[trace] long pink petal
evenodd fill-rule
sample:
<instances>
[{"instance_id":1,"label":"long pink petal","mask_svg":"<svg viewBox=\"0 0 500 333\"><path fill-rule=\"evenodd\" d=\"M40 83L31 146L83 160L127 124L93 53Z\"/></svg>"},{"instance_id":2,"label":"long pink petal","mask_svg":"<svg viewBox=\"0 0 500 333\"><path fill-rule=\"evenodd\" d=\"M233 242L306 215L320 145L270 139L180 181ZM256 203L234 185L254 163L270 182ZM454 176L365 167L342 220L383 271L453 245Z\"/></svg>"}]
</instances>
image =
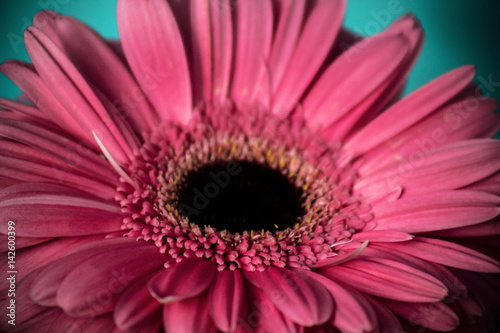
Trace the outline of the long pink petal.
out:
<instances>
[{"instance_id":1,"label":"long pink petal","mask_svg":"<svg viewBox=\"0 0 500 333\"><path fill-rule=\"evenodd\" d=\"M308 17L304 19L302 30L293 54L286 68L294 69L286 72L282 77L279 83L273 99L272 107L273 113L284 116L292 110L317 73L324 61L339 31L344 14L346 4L344 0L318 0L310 9Z\"/></svg>"},{"instance_id":2,"label":"long pink petal","mask_svg":"<svg viewBox=\"0 0 500 333\"><path fill-rule=\"evenodd\" d=\"M489 220L500 214L500 197L490 194L481 192L462 190L446 191L429 193L421 195L409 196L393 202L385 203L374 206L373 210L375 217L372 221L376 223L376 230L396 230L409 233L416 233L455 228L473 225Z\"/></svg>"},{"instance_id":3,"label":"long pink petal","mask_svg":"<svg viewBox=\"0 0 500 333\"><path fill-rule=\"evenodd\" d=\"M171 268L160 272L151 279L148 284L150 291L155 298L162 303L170 303L189 298L199 295L209 287L212 282L215 272L215 266L214 262L208 260L195 258L188 258L176 264Z\"/></svg>"},{"instance_id":4,"label":"long pink petal","mask_svg":"<svg viewBox=\"0 0 500 333\"><path fill-rule=\"evenodd\" d=\"M442 240L420 237L415 237L412 241L400 243L380 243L381 246L397 251L400 251L422 259L448 266L479 272L496 273L500 272L500 263L483 254L460 245L450 242Z\"/></svg>"},{"instance_id":5,"label":"long pink petal","mask_svg":"<svg viewBox=\"0 0 500 333\"><path fill-rule=\"evenodd\" d=\"M262 79L266 71L266 64L269 54L272 39L273 19L272 6L271 1L265 0L261 1L242 1L234 8L236 17L235 22L235 35L234 40L235 44L234 48L235 52L234 58L233 79L231 86L231 98L238 104L243 104L250 103L255 99Z\"/></svg>"},{"instance_id":6,"label":"long pink petal","mask_svg":"<svg viewBox=\"0 0 500 333\"><path fill-rule=\"evenodd\" d=\"M422 327L434 330L447 332L453 330L459 326L459 319L456 313L447 306L441 302L424 304L418 303L409 303L385 300L381 300L381 302L394 312L402 317L407 319L415 324L411 326Z\"/></svg>"},{"instance_id":7,"label":"long pink petal","mask_svg":"<svg viewBox=\"0 0 500 333\"><path fill-rule=\"evenodd\" d=\"M232 271L224 270L226 271L216 273L213 284L211 285L209 293L209 299L210 311L214 324L222 331L232 331L236 329L240 317L245 317L247 306L244 287L243 278L239 270Z\"/></svg>"},{"instance_id":8,"label":"long pink petal","mask_svg":"<svg viewBox=\"0 0 500 333\"><path fill-rule=\"evenodd\" d=\"M381 145L367 153L363 158L363 164L359 169L360 174L367 174L372 173L392 163L401 161L403 159L415 158L422 154L430 154L439 147L459 141L480 138L490 138L500 130L500 114L494 112L498 107L498 101L491 99L470 97L442 108L410 128L388 140Z\"/></svg>"},{"instance_id":9,"label":"long pink petal","mask_svg":"<svg viewBox=\"0 0 500 333\"><path fill-rule=\"evenodd\" d=\"M147 332L158 332L162 325L162 305L152 297L147 287L147 282L150 278L150 276L145 276L144 278L140 279L132 285L127 288L121 295L116 304L113 314L116 325L121 329L125 331L138 331L143 330Z\"/></svg>"},{"instance_id":10,"label":"long pink petal","mask_svg":"<svg viewBox=\"0 0 500 333\"><path fill-rule=\"evenodd\" d=\"M435 191L457 189L476 182L493 174L500 169L500 141L490 139L477 139L458 142L440 148L427 155L421 151L419 155L389 166L373 174L362 177L355 185L354 189L368 196L399 186L404 188L403 196L414 194L427 193Z\"/></svg>"},{"instance_id":11,"label":"long pink petal","mask_svg":"<svg viewBox=\"0 0 500 333\"><path fill-rule=\"evenodd\" d=\"M304 275L321 283L328 291L332 296L336 307L333 318L330 321L334 326L338 328L343 332L348 333L369 332L374 330L377 325L377 318L372 306L368 302L365 298L354 292L346 287L341 286L327 277L317 273L309 272L303 272Z\"/></svg>"},{"instance_id":12,"label":"long pink petal","mask_svg":"<svg viewBox=\"0 0 500 333\"><path fill-rule=\"evenodd\" d=\"M278 309L295 322L304 326L311 326L325 323L330 318L333 311L333 303L325 288L317 282L309 279L305 280L295 272L288 269L269 267L266 271L257 273L252 273L260 275L260 287L270 298Z\"/></svg>"},{"instance_id":13,"label":"long pink petal","mask_svg":"<svg viewBox=\"0 0 500 333\"><path fill-rule=\"evenodd\" d=\"M232 5L229 1L209 1L211 17L212 41L213 71L212 80L213 98L216 100L225 100L227 97L231 75L230 72L232 64L233 44L233 29L231 17Z\"/></svg>"},{"instance_id":14,"label":"long pink petal","mask_svg":"<svg viewBox=\"0 0 500 333\"><path fill-rule=\"evenodd\" d=\"M475 68L472 66L463 66L452 71L438 78L419 89L392 106L348 141L345 146L346 151L350 152L350 157L354 158L363 154L397 134L405 130L434 111L453 97L466 87L472 79L475 73ZM411 113L407 112L412 109Z\"/></svg>"},{"instance_id":15,"label":"long pink petal","mask_svg":"<svg viewBox=\"0 0 500 333\"><path fill-rule=\"evenodd\" d=\"M37 107L24 103L3 98L0 98L0 107L7 110L16 111L30 116L34 118L40 118L44 120L51 120L50 116L40 111Z\"/></svg>"},{"instance_id":16,"label":"long pink petal","mask_svg":"<svg viewBox=\"0 0 500 333\"><path fill-rule=\"evenodd\" d=\"M435 232L426 233L426 235L434 237L434 236L441 237L476 237L487 236L500 235L500 219L497 218L492 221L486 222L480 224L444 230L435 231Z\"/></svg>"},{"instance_id":17,"label":"long pink petal","mask_svg":"<svg viewBox=\"0 0 500 333\"><path fill-rule=\"evenodd\" d=\"M97 236L79 237L68 237L56 238L50 241L45 242L36 246L30 247L24 249L16 250L16 267L18 272L15 278L20 281L33 271L48 263L53 261L64 255L73 248L96 239L105 237L103 235L95 235ZM3 290L7 287L9 282L6 278L0 281L0 289ZM4 256L1 260L0 264L7 268L7 256Z\"/></svg>"},{"instance_id":18,"label":"long pink petal","mask_svg":"<svg viewBox=\"0 0 500 333\"><path fill-rule=\"evenodd\" d=\"M304 111L309 126L313 128L326 127L348 114L350 110L376 90L398 67L407 55L410 45L404 34L382 38L369 38L355 45L340 56L324 73L305 98L303 104Z\"/></svg>"},{"instance_id":19,"label":"long pink petal","mask_svg":"<svg viewBox=\"0 0 500 333\"><path fill-rule=\"evenodd\" d=\"M31 237L50 237L90 235L115 231L119 231L123 219L123 215L118 205L108 203L82 192L57 185L43 184L45 190L27 190L25 184L18 184L0 191L0 205L1 227L0 232L7 234L7 222L11 220L16 222L16 235Z\"/></svg>"},{"instance_id":20,"label":"long pink petal","mask_svg":"<svg viewBox=\"0 0 500 333\"><path fill-rule=\"evenodd\" d=\"M84 126L86 133L97 132L107 148L118 161L126 162L131 155L130 147L127 146L121 134L109 118L106 111L88 84L75 67L62 51L44 34L34 27L29 27L25 32L25 44L29 55L41 77L54 94L65 108L70 111L72 116Z\"/></svg>"},{"instance_id":21,"label":"long pink petal","mask_svg":"<svg viewBox=\"0 0 500 333\"><path fill-rule=\"evenodd\" d=\"M160 253L157 247L150 243L138 242L133 246L119 250L106 252L91 258L82 263L68 274L61 284L56 295L57 304L70 316L88 316L94 314L102 314L112 311L117 301L119 294L135 280L156 270L162 269L166 257Z\"/></svg>"},{"instance_id":22,"label":"long pink petal","mask_svg":"<svg viewBox=\"0 0 500 333\"><path fill-rule=\"evenodd\" d=\"M217 329L213 324L210 319L208 303L205 295L202 296L178 301L163 306L163 327L167 332L190 333L197 333L201 332L212 333L216 333Z\"/></svg>"},{"instance_id":23,"label":"long pink petal","mask_svg":"<svg viewBox=\"0 0 500 333\"><path fill-rule=\"evenodd\" d=\"M125 54L132 70L138 82L162 118L184 123L189 120L192 108L192 101L191 86L187 61L183 43L176 21L166 1L162 0L119 0L117 7L117 13L118 29Z\"/></svg>"},{"instance_id":24,"label":"long pink petal","mask_svg":"<svg viewBox=\"0 0 500 333\"><path fill-rule=\"evenodd\" d=\"M411 267L397 262L384 259L356 259L340 265L330 267L322 268L319 273L337 281L341 281L358 290L375 296L407 302L433 302L442 300L447 294L447 288L438 280L431 276Z\"/></svg>"},{"instance_id":25,"label":"long pink petal","mask_svg":"<svg viewBox=\"0 0 500 333\"><path fill-rule=\"evenodd\" d=\"M300 326L294 323L291 318L288 317L278 310L270 298L271 295L268 295L259 288L248 285L247 289L250 293L253 300L251 303L252 307L247 315L241 318L239 323L242 332L269 332L300 333L304 331Z\"/></svg>"},{"instance_id":26,"label":"long pink petal","mask_svg":"<svg viewBox=\"0 0 500 333\"><path fill-rule=\"evenodd\" d=\"M66 53L73 63L84 77L106 95L110 100L120 111L122 117L121 121L125 121L134 126L138 133L148 130L155 122L156 115L147 98L125 66L108 45L106 41L90 28L79 21L68 16L63 16L55 21L58 35Z\"/></svg>"},{"instance_id":27,"label":"long pink petal","mask_svg":"<svg viewBox=\"0 0 500 333\"><path fill-rule=\"evenodd\" d=\"M8 138L12 140L21 142L36 149L46 152L94 177L98 177L108 181L109 184L114 184L119 180L117 175L105 160L94 151L90 149L84 144L60 134L39 127L35 125L19 121L3 119L0 125L0 135Z\"/></svg>"},{"instance_id":28,"label":"long pink petal","mask_svg":"<svg viewBox=\"0 0 500 333\"><path fill-rule=\"evenodd\" d=\"M289 62L293 54L301 30L303 18L306 6L306 0L282 0L277 3L279 14L279 19L277 23L276 32L273 41L269 57L268 65L271 78L271 87L273 94L277 89L278 85L286 71Z\"/></svg>"},{"instance_id":29,"label":"long pink petal","mask_svg":"<svg viewBox=\"0 0 500 333\"><path fill-rule=\"evenodd\" d=\"M212 47L210 2L205 0L200 1L190 1L191 8L190 12L191 16L191 30L192 36L191 40L192 44L193 68L192 67L193 76L192 85L195 105L202 101L211 99L212 93Z\"/></svg>"},{"instance_id":30,"label":"long pink petal","mask_svg":"<svg viewBox=\"0 0 500 333\"><path fill-rule=\"evenodd\" d=\"M89 134L84 131L81 124L78 123L66 109L38 75L31 64L29 64L15 60L8 60L0 65L0 71L12 80L42 112L50 116L59 124L65 128L74 136L80 139L87 144L93 144L89 137Z\"/></svg>"},{"instance_id":31,"label":"long pink petal","mask_svg":"<svg viewBox=\"0 0 500 333\"><path fill-rule=\"evenodd\" d=\"M101 240L97 242L92 242L93 246L91 249L79 250L76 248L74 252L56 260L48 264L33 272L36 277L35 281L31 285L29 291L30 298L38 304L49 307L52 306L57 306L56 295L60 285L65 278L79 265L92 258L109 252L113 252L117 255L131 246L137 245L135 240L124 238L117 238L110 240Z\"/></svg>"}]
</instances>

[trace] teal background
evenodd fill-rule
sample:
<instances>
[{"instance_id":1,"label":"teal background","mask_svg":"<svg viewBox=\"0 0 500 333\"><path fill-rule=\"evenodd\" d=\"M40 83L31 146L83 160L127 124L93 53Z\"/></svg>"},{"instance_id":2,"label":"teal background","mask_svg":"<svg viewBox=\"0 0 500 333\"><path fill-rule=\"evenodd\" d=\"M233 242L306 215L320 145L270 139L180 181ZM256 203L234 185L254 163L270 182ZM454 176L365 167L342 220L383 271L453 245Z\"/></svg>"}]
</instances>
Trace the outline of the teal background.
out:
<instances>
[{"instance_id":1,"label":"teal background","mask_svg":"<svg viewBox=\"0 0 500 333\"><path fill-rule=\"evenodd\" d=\"M421 21L426 33L426 41L421 55L409 79L407 91L411 91L440 75L458 66L465 64L475 64L479 70L476 79L482 78L494 84L482 87L484 91L500 100L500 21L498 17L500 10L500 1L440 0L348 0L345 25L355 31L364 35L370 35L383 29L391 21L407 12L413 12ZM31 22L36 11L47 8L82 20L108 38L118 37L115 14L116 0L0 0L0 62L12 58L28 61L29 60L21 40L23 31ZM15 98L20 92L6 77L0 74L0 97Z\"/></svg>"}]
</instances>

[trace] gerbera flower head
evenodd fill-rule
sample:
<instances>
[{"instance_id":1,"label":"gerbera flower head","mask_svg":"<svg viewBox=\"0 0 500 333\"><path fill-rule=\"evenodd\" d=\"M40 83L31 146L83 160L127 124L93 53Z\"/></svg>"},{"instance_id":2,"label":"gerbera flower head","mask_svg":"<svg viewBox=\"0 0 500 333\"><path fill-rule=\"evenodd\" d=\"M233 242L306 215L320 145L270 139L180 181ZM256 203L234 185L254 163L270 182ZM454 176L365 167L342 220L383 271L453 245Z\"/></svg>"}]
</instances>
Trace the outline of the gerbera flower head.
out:
<instances>
[{"instance_id":1,"label":"gerbera flower head","mask_svg":"<svg viewBox=\"0 0 500 333\"><path fill-rule=\"evenodd\" d=\"M403 16L378 35L363 39L341 27L346 2L340 0L294 1L211 1L119 0L117 9L120 41L108 41L77 20L48 11L39 12L25 34L25 45L34 65L12 60L1 64L0 70L22 88L27 103L1 99L0 201L1 233L8 235L15 228L17 308L16 326L3 320L1 328L16 332L413 332L431 331L493 332L498 301L494 285L498 282L498 216L500 212L500 143L490 138L500 129L497 101L482 96L473 81L474 66L457 67L401 100L402 88L423 44L423 30L412 15ZM3 280L2 291L9 289L9 281Z\"/></svg>"}]
</instances>

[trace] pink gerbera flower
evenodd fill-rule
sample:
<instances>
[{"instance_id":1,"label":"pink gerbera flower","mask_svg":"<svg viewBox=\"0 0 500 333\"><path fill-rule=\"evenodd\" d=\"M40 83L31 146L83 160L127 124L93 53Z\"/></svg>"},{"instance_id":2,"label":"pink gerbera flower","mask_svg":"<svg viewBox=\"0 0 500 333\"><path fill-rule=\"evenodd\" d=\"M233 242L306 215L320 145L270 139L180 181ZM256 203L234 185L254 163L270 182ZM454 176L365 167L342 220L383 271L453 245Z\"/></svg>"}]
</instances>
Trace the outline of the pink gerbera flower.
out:
<instances>
[{"instance_id":1,"label":"pink gerbera flower","mask_svg":"<svg viewBox=\"0 0 500 333\"><path fill-rule=\"evenodd\" d=\"M118 9L119 42L108 42L78 20L47 11L40 12L25 33L25 44L34 65L8 60L0 69L22 89L29 104L1 99L0 201L1 233L15 232L15 327L3 314L2 331L19 332L419 332L428 331L493 332L498 305L498 260L500 196L500 143L490 138L500 129L497 101L482 96L471 81L476 70L471 66L460 67L440 77L405 98L399 99L405 81L423 43L423 30L410 14L399 19L382 33L362 40L341 27L345 5L342 0L292 1L209 1L119 0ZM2 279L2 305L4 311L13 297L6 297L12 280ZM2 250L8 249L8 237L2 237Z\"/></svg>"}]
</instances>

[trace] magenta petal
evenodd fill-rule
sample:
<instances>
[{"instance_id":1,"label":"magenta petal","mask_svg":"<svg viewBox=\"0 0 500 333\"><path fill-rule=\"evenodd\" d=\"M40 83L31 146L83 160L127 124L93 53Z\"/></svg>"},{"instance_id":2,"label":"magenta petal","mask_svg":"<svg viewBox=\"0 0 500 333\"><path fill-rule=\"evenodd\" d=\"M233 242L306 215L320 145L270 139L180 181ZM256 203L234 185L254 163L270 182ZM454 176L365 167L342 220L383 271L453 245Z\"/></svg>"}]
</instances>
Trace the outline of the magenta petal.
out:
<instances>
[{"instance_id":1,"label":"magenta petal","mask_svg":"<svg viewBox=\"0 0 500 333\"><path fill-rule=\"evenodd\" d=\"M247 289L250 293L253 300L251 303L252 307L247 316L241 317L239 322L242 333L256 332L260 333L269 332L298 333L303 333L303 328L292 321L292 319L288 317L278 310L271 299L269 297L272 295L267 295L259 288L248 285Z\"/></svg>"},{"instance_id":2,"label":"magenta petal","mask_svg":"<svg viewBox=\"0 0 500 333\"><path fill-rule=\"evenodd\" d=\"M113 157L120 162L126 162L131 155L131 150L126 144L122 135L108 116L106 111L88 84L68 58L47 36L34 27L29 27L25 32L25 42L27 50L40 76L65 108L70 111L75 120L84 126L86 135L92 135L92 130L96 133Z\"/></svg>"},{"instance_id":3,"label":"magenta petal","mask_svg":"<svg viewBox=\"0 0 500 333\"><path fill-rule=\"evenodd\" d=\"M233 78L231 86L231 97L239 105L250 104L255 98L258 92L259 86L266 71L266 61L269 55L272 36L273 20L272 5L270 1L242 1L234 8L236 17L235 22L235 44L234 48L235 52L233 70Z\"/></svg>"},{"instance_id":4,"label":"magenta petal","mask_svg":"<svg viewBox=\"0 0 500 333\"><path fill-rule=\"evenodd\" d=\"M212 282L215 272L215 263L209 260L194 258L188 258L176 264L171 268L160 272L151 279L148 284L151 293L156 299L162 303L170 303L189 298L199 295L209 287Z\"/></svg>"},{"instance_id":5,"label":"magenta petal","mask_svg":"<svg viewBox=\"0 0 500 333\"><path fill-rule=\"evenodd\" d=\"M357 293L343 287L323 275L311 272L304 272L303 274L310 278L315 280L325 287L332 296L336 307L333 318L331 320L332 324L341 330L342 332L349 333L370 332L374 330L377 325L376 315L373 308L363 296L359 296Z\"/></svg>"},{"instance_id":6,"label":"magenta petal","mask_svg":"<svg viewBox=\"0 0 500 333\"><path fill-rule=\"evenodd\" d=\"M132 246L114 251L105 252L95 256L80 264L65 277L58 290L56 297L57 303L68 315L76 317L107 313L113 310L119 295L126 288L135 280L156 270L162 269L166 257L159 252L157 247L150 243L144 242L137 242Z\"/></svg>"},{"instance_id":7,"label":"magenta petal","mask_svg":"<svg viewBox=\"0 0 500 333\"><path fill-rule=\"evenodd\" d=\"M29 290L29 294L31 299L38 304L46 306L57 306L56 295L62 281L77 267L84 262L97 255L103 254L107 252L115 252L117 255L121 251L135 245L135 241L131 239L121 238L110 240L100 240L96 242L92 242L92 247L83 250L79 247L75 248L72 253L62 257L42 267L33 273L36 277Z\"/></svg>"},{"instance_id":8,"label":"magenta petal","mask_svg":"<svg viewBox=\"0 0 500 333\"><path fill-rule=\"evenodd\" d=\"M192 103L191 86L187 61L183 43L176 21L167 2L163 0L152 0L148 1L138 0L119 0L117 7L117 18L119 31L123 48L128 61L133 72L143 90L149 98L161 117L183 123L187 122L191 116Z\"/></svg>"},{"instance_id":9,"label":"magenta petal","mask_svg":"<svg viewBox=\"0 0 500 333\"><path fill-rule=\"evenodd\" d=\"M427 304L398 302L386 300L380 300L385 305L392 311L404 318L409 320L417 327L422 326L437 331L442 331L446 332L451 331L458 327L459 323L459 319L456 313L447 306L440 302Z\"/></svg>"},{"instance_id":10,"label":"magenta petal","mask_svg":"<svg viewBox=\"0 0 500 333\"><path fill-rule=\"evenodd\" d=\"M260 287L270 298L278 309L295 322L304 326L311 326L325 323L332 315L334 306L331 298L326 289L319 283L310 279L305 279L293 271L288 269L269 267L266 271L258 273L261 276Z\"/></svg>"},{"instance_id":11,"label":"magenta petal","mask_svg":"<svg viewBox=\"0 0 500 333\"><path fill-rule=\"evenodd\" d=\"M402 186L404 190L404 195L426 193L435 191L457 189L481 180L497 172L500 168L500 141L491 139L478 139L459 142L441 147L427 154L420 152L408 160L404 160L391 165L375 173L362 177L354 188L368 196L372 196L381 191L386 191L397 186Z\"/></svg>"},{"instance_id":12,"label":"magenta petal","mask_svg":"<svg viewBox=\"0 0 500 333\"><path fill-rule=\"evenodd\" d=\"M119 298L113 313L116 324L119 328L125 331L158 332L162 325L162 305L152 297L148 289L147 283L151 276L146 276L140 279L126 289Z\"/></svg>"},{"instance_id":13,"label":"magenta petal","mask_svg":"<svg viewBox=\"0 0 500 333\"><path fill-rule=\"evenodd\" d=\"M122 113L119 121L124 121L130 119L130 124L134 126L138 133L148 130L155 122L156 114L146 97L125 66L108 45L106 41L90 28L79 21L67 16L63 16L55 21L59 38L68 56L88 82L90 82L110 99L110 100Z\"/></svg>"},{"instance_id":14,"label":"magenta petal","mask_svg":"<svg viewBox=\"0 0 500 333\"><path fill-rule=\"evenodd\" d=\"M432 276L410 266L394 261L383 259L369 258L371 259L356 259L340 265L330 267L322 268L320 272L330 278L344 283L364 293L367 293L375 296L409 302L433 302L442 300L447 294L447 288L438 280Z\"/></svg>"},{"instance_id":15,"label":"magenta petal","mask_svg":"<svg viewBox=\"0 0 500 333\"><path fill-rule=\"evenodd\" d=\"M450 242L442 240L420 237L415 237L413 241L398 243L380 243L381 246L391 249L395 251L400 251L425 260L452 267L479 272L497 273L500 272L500 263L483 254L460 245Z\"/></svg>"},{"instance_id":16,"label":"magenta petal","mask_svg":"<svg viewBox=\"0 0 500 333\"><path fill-rule=\"evenodd\" d=\"M217 332L217 330L210 319L208 304L206 296L201 296L199 297L182 300L163 305L163 318L164 328L167 332L190 333L201 333L199 332L213 333Z\"/></svg>"},{"instance_id":17,"label":"magenta petal","mask_svg":"<svg viewBox=\"0 0 500 333\"><path fill-rule=\"evenodd\" d=\"M339 31L341 26L346 4L345 0L321 0L316 2L311 6L308 17L303 19L301 32L296 44L292 57L288 63L287 68L293 69L285 72L279 83L273 99L273 113L284 116L291 111L313 79L326 57Z\"/></svg>"},{"instance_id":18,"label":"magenta petal","mask_svg":"<svg viewBox=\"0 0 500 333\"><path fill-rule=\"evenodd\" d=\"M222 100L226 99L228 91L231 76L230 72L232 63L233 41L233 30L231 16L232 4L227 1L217 2L209 1L212 18L211 22L212 26L213 67L213 98L217 100Z\"/></svg>"},{"instance_id":19,"label":"magenta petal","mask_svg":"<svg viewBox=\"0 0 500 333\"><path fill-rule=\"evenodd\" d=\"M50 237L90 235L115 231L119 231L124 217L118 205L104 202L83 192L52 184L44 184L45 190L25 190L25 183L12 186L0 191L0 232L7 234L7 222L11 220L16 221L16 232L19 236L34 237Z\"/></svg>"},{"instance_id":20,"label":"magenta petal","mask_svg":"<svg viewBox=\"0 0 500 333\"><path fill-rule=\"evenodd\" d=\"M416 233L455 228L477 224L491 219L500 214L500 197L490 194L481 192L462 190L457 190L453 191L443 191L421 195L407 196L394 202L382 203L374 206L373 210L375 217L373 221L377 224L375 230L397 230L409 233Z\"/></svg>"},{"instance_id":21,"label":"magenta petal","mask_svg":"<svg viewBox=\"0 0 500 333\"><path fill-rule=\"evenodd\" d=\"M225 332L235 330L238 324L240 317L244 317L247 306L242 275L239 270L232 271L226 270L225 271L216 273L215 276L214 281L210 288L209 297L210 312L217 328Z\"/></svg>"},{"instance_id":22,"label":"magenta petal","mask_svg":"<svg viewBox=\"0 0 500 333\"><path fill-rule=\"evenodd\" d=\"M410 127L423 118L445 103L467 86L472 79L475 73L475 68L472 66L463 66L452 71L438 78L414 92L404 99L395 104L350 139L346 144L345 148L352 153L352 157L359 156L380 144L386 140ZM414 110L409 114L407 110Z\"/></svg>"},{"instance_id":23,"label":"magenta petal","mask_svg":"<svg viewBox=\"0 0 500 333\"><path fill-rule=\"evenodd\" d=\"M354 46L339 57L324 73L305 98L303 103L304 111L309 126L313 128L326 127L348 114L350 110L376 90L399 66L409 51L409 41L402 35L383 37L377 36L360 42L360 46Z\"/></svg>"}]
</instances>

